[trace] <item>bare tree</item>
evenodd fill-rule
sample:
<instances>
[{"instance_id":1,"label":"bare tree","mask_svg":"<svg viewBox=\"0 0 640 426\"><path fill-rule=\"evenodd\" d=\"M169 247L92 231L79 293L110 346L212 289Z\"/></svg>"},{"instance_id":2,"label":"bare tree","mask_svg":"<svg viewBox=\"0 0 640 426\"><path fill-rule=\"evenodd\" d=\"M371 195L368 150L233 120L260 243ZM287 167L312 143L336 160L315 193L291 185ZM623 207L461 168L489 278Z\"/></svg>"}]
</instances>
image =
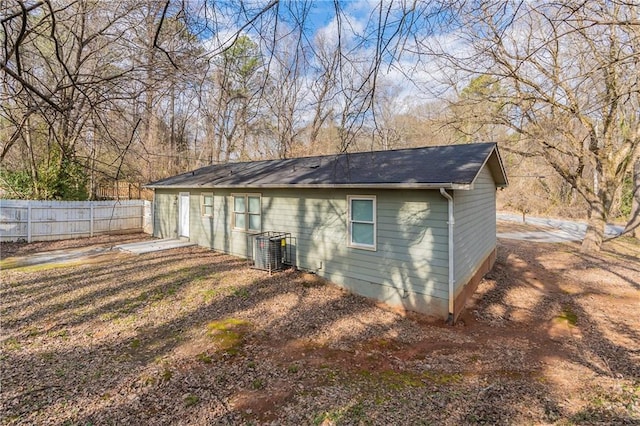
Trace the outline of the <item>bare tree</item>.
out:
<instances>
[{"instance_id":1,"label":"bare tree","mask_svg":"<svg viewBox=\"0 0 640 426\"><path fill-rule=\"evenodd\" d=\"M339 50L331 46L324 35L318 35L315 37L314 48L315 54L312 62L311 87L312 109L312 120L309 126L309 144L312 146L316 144L321 129L333 113L332 102L337 89L336 78L337 80L337 70L339 55Z\"/></svg>"},{"instance_id":2,"label":"bare tree","mask_svg":"<svg viewBox=\"0 0 640 426\"><path fill-rule=\"evenodd\" d=\"M306 95L305 74L307 67L301 34L301 28L289 30L277 40L289 39L288 43L274 46L269 67L266 90L269 95L264 97L265 102L268 107L266 121L270 130L269 134L275 141L277 156L281 158L289 158L295 150L296 145L304 128L303 121L303 103Z\"/></svg>"},{"instance_id":3,"label":"bare tree","mask_svg":"<svg viewBox=\"0 0 640 426\"><path fill-rule=\"evenodd\" d=\"M574 5L525 3L486 4L462 11L459 33L472 50L467 56L444 54L449 64L457 69L490 77L501 88L486 95L497 107L494 113L475 118L477 123L504 126L518 137L518 143L508 146L522 155L543 158L588 203L588 231L582 246L585 251L598 250L603 240L604 228L624 177L630 170L640 151L640 82L638 78L640 27L637 7L624 2L593 1Z\"/></svg>"},{"instance_id":4,"label":"bare tree","mask_svg":"<svg viewBox=\"0 0 640 426\"><path fill-rule=\"evenodd\" d=\"M640 158L636 160L633 171L632 182L632 195L631 210L628 222L624 229L623 234L629 233L640 239Z\"/></svg>"},{"instance_id":5,"label":"bare tree","mask_svg":"<svg viewBox=\"0 0 640 426\"><path fill-rule=\"evenodd\" d=\"M236 158L246 158L246 143L250 133L250 129L259 113L259 104L263 81L262 74L264 65L261 54L256 43L247 36L242 36L237 39L231 47L223 52L214 64L209 88L210 92L205 95L209 99L208 111L208 117L213 133L214 145L212 149L212 160L216 162L226 162Z\"/></svg>"},{"instance_id":6,"label":"bare tree","mask_svg":"<svg viewBox=\"0 0 640 426\"><path fill-rule=\"evenodd\" d=\"M135 176L143 180L181 171L196 160L210 162L272 155L262 148L268 135L277 140L277 156L287 157L301 147L317 145L321 131L331 135L331 148L323 147L318 151L347 151L357 139L380 138L388 148L398 140L391 127L374 135L375 123L390 122L389 111L375 106L386 96L380 83L414 46L417 35L432 32L434 23L446 8L439 2L371 2L367 16L354 16L346 3L338 1L326 5L331 18L332 39L318 37L318 24L310 19L311 1L246 2L240 0L192 2L174 0L102 2L79 0L71 3L55 0L32 1L8 0L8 12L0 18L4 30L3 55L0 59L2 86L2 158L22 156L34 183L42 180L39 174L57 161L60 171L66 163L83 168L93 186L101 173L116 178Z\"/></svg>"},{"instance_id":7,"label":"bare tree","mask_svg":"<svg viewBox=\"0 0 640 426\"><path fill-rule=\"evenodd\" d=\"M0 66L5 92L12 100L2 104L3 116L12 117L13 133L2 149L2 160L6 158L16 141L23 141L30 160L35 195L41 197L62 197L60 185L66 182L81 190L82 168L77 148L83 143L87 131L92 131L100 125L98 111L113 108L113 100L124 96L119 84L131 70L126 64L126 51L122 50L117 28L131 10L125 2L109 9L98 7L93 2L79 1L69 4L46 1L34 3L27 7L23 2L13 1L13 7L2 21L4 32L4 48ZM47 193L42 192L47 186Z\"/></svg>"},{"instance_id":8,"label":"bare tree","mask_svg":"<svg viewBox=\"0 0 640 426\"><path fill-rule=\"evenodd\" d=\"M12 170L28 166L33 187L30 195L37 197L60 197L59 184L73 177L75 187L82 188L86 179L93 194L97 180L130 178L136 180L153 178L158 165L170 172L176 172L177 153L187 148L187 120L194 115L186 95L189 79L193 79L193 60L200 53L193 47L196 40L190 35L177 11L156 2L125 1L114 3L83 1L68 2L46 1L29 3L14 0L8 2L11 8L2 21L4 32L3 55L0 61L4 102L0 110L7 123L5 130L10 135L2 141L2 160L10 160ZM155 164L155 167L140 167L140 163ZM15 151L16 142L24 148ZM166 155L169 161L157 162ZM23 165L15 161L21 156Z\"/></svg>"}]
</instances>

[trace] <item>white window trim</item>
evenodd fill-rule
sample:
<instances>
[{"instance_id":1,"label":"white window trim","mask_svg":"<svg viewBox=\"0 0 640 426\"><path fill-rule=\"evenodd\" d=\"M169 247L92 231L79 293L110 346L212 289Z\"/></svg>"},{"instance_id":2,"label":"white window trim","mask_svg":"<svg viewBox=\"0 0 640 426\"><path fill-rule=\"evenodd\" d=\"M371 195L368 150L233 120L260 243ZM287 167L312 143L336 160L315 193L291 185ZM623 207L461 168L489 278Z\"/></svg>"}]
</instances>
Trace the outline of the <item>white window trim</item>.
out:
<instances>
[{"instance_id":1,"label":"white window trim","mask_svg":"<svg viewBox=\"0 0 640 426\"><path fill-rule=\"evenodd\" d=\"M204 192L202 193L201 194L201 204L200 202L201 208L201 216L204 217L213 217L214 198L214 194L211 192ZM211 214L206 214L205 203L205 197L208 197L206 196L210 196L212 200L211 209Z\"/></svg>"},{"instance_id":2,"label":"white window trim","mask_svg":"<svg viewBox=\"0 0 640 426\"><path fill-rule=\"evenodd\" d=\"M376 196L372 195L347 195L348 211L348 236L347 247L373 251L377 251L377 203ZM355 221L361 223L373 223L373 245L354 243L352 239L352 225L354 222L352 219L352 200L365 200L373 202L373 222L369 222Z\"/></svg>"},{"instance_id":3,"label":"white window trim","mask_svg":"<svg viewBox=\"0 0 640 426\"><path fill-rule=\"evenodd\" d=\"M262 232L263 215L262 212L262 198L261 193L231 193L232 221L232 230L236 231L240 231L250 233L258 233ZM248 197L258 197L260 201L260 230L255 230L249 229L249 204ZM236 215L235 206L235 197L245 197L245 207L246 211L244 212L245 216L245 228L236 227L235 219Z\"/></svg>"}]
</instances>

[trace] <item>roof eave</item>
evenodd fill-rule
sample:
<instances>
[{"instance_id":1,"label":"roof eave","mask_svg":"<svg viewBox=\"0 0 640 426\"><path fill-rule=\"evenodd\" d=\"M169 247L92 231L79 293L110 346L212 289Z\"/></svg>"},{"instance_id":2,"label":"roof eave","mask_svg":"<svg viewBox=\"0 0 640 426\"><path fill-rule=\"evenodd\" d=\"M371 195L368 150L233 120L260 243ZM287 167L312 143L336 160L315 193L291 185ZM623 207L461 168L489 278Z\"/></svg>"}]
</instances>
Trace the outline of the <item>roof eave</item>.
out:
<instances>
[{"instance_id":1,"label":"roof eave","mask_svg":"<svg viewBox=\"0 0 640 426\"><path fill-rule=\"evenodd\" d=\"M341 184L237 184L233 185L229 184L222 184L218 185L212 184L188 185L187 184L177 185L145 185L144 188L155 189L183 189L187 188L208 189L308 189L346 189L350 188L373 189L438 189L440 188L458 190L468 190L472 189L472 184L468 183L462 183L445 182L441 183L363 183Z\"/></svg>"}]
</instances>

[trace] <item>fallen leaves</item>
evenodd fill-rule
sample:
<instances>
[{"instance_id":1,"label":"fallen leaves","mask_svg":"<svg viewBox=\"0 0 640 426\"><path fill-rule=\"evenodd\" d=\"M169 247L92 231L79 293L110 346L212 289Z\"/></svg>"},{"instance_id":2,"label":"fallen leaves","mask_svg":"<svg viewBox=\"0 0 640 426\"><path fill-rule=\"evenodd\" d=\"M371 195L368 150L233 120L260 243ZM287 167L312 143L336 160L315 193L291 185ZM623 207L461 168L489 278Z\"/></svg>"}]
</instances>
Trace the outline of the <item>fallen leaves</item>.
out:
<instances>
[{"instance_id":1,"label":"fallen leaves","mask_svg":"<svg viewBox=\"0 0 640 426\"><path fill-rule=\"evenodd\" d=\"M0 414L2 424L231 424L250 423L303 424L403 424L424 422L442 424L498 423L640 422L639 319L627 310L640 300L632 285L640 266L607 250L605 259L582 259L576 246L502 242L496 268L480 286L473 305L455 328L419 315L403 315L337 288L313 275L290 270L270 275L250 268L244 260L196 247L139 255L115 255L106 262L74 264L55 269L3 270L0 292L2 404ZM59 243L39 244L38 249L61 248ZM21 256L21 247L11 246L11 256ZM596 267L598 280L590 280ZM100 245L115 244L102 238ZM78 242L90 249L86 240Z\"/></svg>"}]
</instances>

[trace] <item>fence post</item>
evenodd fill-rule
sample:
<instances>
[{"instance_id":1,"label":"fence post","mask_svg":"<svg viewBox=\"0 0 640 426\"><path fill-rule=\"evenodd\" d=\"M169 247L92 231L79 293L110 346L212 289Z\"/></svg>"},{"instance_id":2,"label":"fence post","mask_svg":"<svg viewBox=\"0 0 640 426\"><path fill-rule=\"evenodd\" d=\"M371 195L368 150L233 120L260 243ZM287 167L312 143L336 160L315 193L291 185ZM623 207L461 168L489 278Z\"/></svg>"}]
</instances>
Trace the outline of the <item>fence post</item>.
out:
<instances>
[{"instance_id":1,"label":"fence post","mask_svg":"<svg viewBox=\"0 0 640 426\"><path fill-rule=\"evenodd\" d=\"M30 243L32 242L32 231L31 227L32 225L32 206L31 201L28 201L27 208L27 242Z\"/></svg>"},{"instance_id":2,"label":"fence post","mask_svg":"<svg viewBox=\"0 0 640 426\"><path fill-rule=\"evenodd\" d=\"M90 236L93 237L94 235L94 204L91 200L90 205Z\"/></svg>"}]
</instances>

